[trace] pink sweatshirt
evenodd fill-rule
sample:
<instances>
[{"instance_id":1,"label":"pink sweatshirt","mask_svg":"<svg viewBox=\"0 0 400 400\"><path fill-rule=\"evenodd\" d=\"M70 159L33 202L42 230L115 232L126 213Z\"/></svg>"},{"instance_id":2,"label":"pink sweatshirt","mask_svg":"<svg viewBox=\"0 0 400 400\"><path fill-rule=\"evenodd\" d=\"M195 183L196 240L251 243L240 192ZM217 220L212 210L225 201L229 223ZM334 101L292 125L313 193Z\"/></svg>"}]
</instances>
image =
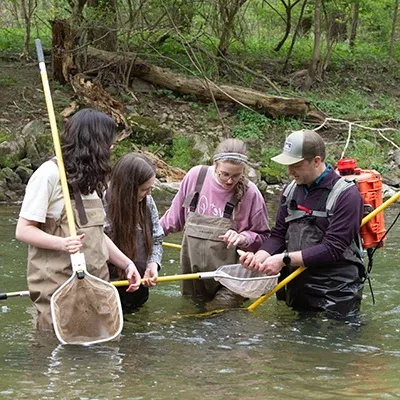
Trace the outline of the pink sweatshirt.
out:
<instances>
[{"instance_id":1,"label":"pink sweatshirt","mask_svg":"<svg viewBox=\"0 0 400 400\"><path fill-rule=\"evenodd\" d=\"M243 197L235 209L233 214L233 218L236 224L236 231L246 236L247 242L246 246L240 246L244 249L250 251L256 251L264 240L268 237L270 232L266 206L262 195L254 183L249 182L247 190ZM178 232L183 230L189 210L182 206L187 195L194 192L197 179L201 166L195 166L186 175L181 183L180 188L173 200L171 206L161 218L160 223L163 228L166 235L173 232ZM215 180L213 172L215 167L209 166L200 195L197 207L195 212L202 215L222 217L226 203L230 200L235 190L226 190Z\"/></svg>"}]
</instances>

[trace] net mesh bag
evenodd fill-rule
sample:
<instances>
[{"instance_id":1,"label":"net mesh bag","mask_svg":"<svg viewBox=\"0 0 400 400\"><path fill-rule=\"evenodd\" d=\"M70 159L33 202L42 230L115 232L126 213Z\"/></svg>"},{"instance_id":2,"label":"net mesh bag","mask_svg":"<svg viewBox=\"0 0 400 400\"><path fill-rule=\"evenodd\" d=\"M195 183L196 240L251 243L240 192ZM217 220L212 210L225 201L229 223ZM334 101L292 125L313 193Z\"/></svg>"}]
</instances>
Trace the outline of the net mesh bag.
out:
<instances>
[{"instance_id":1,"label":"net mesh bag","mask_svg":"<svg viewBox=\"0 0 400 400\"><path fill-rule=\"evenodd\" d=\"M122 312L119 298L117 290L110 284L88 274L82 279L78 279L75 275L72 280L67 281L52 297L51 301L53 322L56 333L60 341L70 344L88 344L110 340L119 336L122 328L123 320Z\"/></svg>"},{"instance_id":2,"label":"net mesh bag","mask_svg":"<svg viewBox=\"0 0 400 400\"><path fill-rule=\"evenodd\" d=\"M257 271L248 270L240 264L221 266L217 271L218 277L214 278L217 280L224 286L235 293L247 298L257 298L269 292L277 285L280 274L270 276Z\"/></svg>"}]
</instances>

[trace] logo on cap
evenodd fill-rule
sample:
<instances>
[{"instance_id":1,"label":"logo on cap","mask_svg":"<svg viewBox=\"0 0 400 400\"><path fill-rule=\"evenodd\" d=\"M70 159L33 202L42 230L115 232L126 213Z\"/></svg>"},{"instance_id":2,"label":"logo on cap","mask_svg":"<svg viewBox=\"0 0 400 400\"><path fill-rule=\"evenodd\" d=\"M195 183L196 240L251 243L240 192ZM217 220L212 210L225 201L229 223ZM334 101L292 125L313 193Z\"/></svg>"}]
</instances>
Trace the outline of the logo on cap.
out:
<instances>
[{"instance_id":1,"label":"logo on cap","mask_svg":"<svg viewBox=\"0 0 400 400\"><path fill-rule=\"evenodd\" d=\"M287 141L285 141L284 148L283 150L287 152L290 152L292 147L292 143Z\"/></svg>"}]
</instances>

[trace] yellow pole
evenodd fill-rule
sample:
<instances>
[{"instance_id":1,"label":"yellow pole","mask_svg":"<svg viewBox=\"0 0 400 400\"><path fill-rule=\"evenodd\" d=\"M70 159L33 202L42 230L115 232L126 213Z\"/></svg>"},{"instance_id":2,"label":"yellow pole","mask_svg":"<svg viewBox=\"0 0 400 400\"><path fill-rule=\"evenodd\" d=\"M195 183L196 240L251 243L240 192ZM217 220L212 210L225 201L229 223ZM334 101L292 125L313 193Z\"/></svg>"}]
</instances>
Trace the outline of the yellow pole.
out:
<instances>
[{"instance_id":1,"label":"yellow pole","mask_svg":"<svg viewBox=\"0 0 400 400\"><path fill-rule=\"evenodd\" d=\"M55 115L47 74L42 47L40 39L35 39L35 43L36 47L39 64L40 73L42 81L43 87L51 130L52 137L57 161L65 206L69 231L70 236L76 236L76 230L73 211L68 186L66 174L63 160Z\"/></svg>"},{"instance_id":2,"label":"yellow pole","mask_svg":"<svg viewBox=\"0 0 400 400\"><path fill-rule=\"evenodd\" d=\"M180 250L182 247L181 245L172 243L164 242L162 243L163 247L169 248L176 249Z\"/></svg>"},{"instance_id":3,"label":"yellow pole","mask_svg":"<svg viewBox=\"0 0 400 400\"><path fill-rule=\"evenodd\" d=\"M157 278L156 282L159 283L164 282L168 282L182 280L187 280L200 279L201 276L200 273L194 273L190 274L180 274L168 276L161 276ZM128 284L130 283L126 280L123 280L119 281L109 282L112 284L116 287L121 287L130 285ZM143 283L145 279L141 279L141 283Z\"/></svg>"},{"instance_id":4,"label":"yellow pole","mask_svg":"<svg viewBox=\"0 0 400 400\"><path fill-rule=\"evenodd\" d=\"M262 296L254 302L249 306L247 308L248 311L252 311L279 290L293 279L303 272L307 267L301 266L278 284L273 290L266 294ZM361 227L368 222L379 213L385 209L391 204L396 201L400 198L400 192L398 192L368 215L362 219Z\"/></svg>"}]
</instances>

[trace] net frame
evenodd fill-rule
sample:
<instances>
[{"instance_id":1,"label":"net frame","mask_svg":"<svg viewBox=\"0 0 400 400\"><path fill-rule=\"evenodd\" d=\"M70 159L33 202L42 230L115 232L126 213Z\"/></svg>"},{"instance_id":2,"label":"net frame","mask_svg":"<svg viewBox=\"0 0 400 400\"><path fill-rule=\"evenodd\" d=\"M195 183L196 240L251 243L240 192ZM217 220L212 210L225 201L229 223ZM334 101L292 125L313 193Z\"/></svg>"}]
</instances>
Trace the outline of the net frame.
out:
<instances>
[{"instance_id":1,"label":"net frame","mask_svg":"<svg viewBox=\"0 0 400 400\"><path fill-rule=\"evenodd\" d=\"M79 279L76 272L55 291L51 298L50 305L51 312L54 330L59 341L63 344L68 344L91 345L117 339L120 335L123 328L123 314L118 292L115 286L85 271L83 279ZM90 335L86 335L81 332L86 332L85 326L79 325L76 316L78 314L92 317L90 321L86 321L89 326ZM96 322L93 318L94 315L103 318L100 322L103 329L99 329L97 334L92 333L96 328ZM86 301L89 295L90 287L94 287L96 291L96 300ZM79 313L67 312L64 308L65 300L70 300L69 306L70 312L79 308ZM80 297L71 296L71 292L75 290L79 292ZM74 329L72 334L69 333L72 325ZM86 288L79 288L83 285ZM102 296L97 296L101 292Z\"/></svg>"},{"instance_id":2,"label":"net frame","mask_svg":"<svg viewBox=\"0 0 400 400\"><path fill-rule=\"evenodd\" d=\"M271 291L278 283L279 273L275 275L267 275L257 271L247 269L240 264L230 264L219 267L216 271L203 273L200 273L200 279L213 278L218 281L224 286L233 292L247 298L257 298Z\"/></svg>"}]
</instances>

